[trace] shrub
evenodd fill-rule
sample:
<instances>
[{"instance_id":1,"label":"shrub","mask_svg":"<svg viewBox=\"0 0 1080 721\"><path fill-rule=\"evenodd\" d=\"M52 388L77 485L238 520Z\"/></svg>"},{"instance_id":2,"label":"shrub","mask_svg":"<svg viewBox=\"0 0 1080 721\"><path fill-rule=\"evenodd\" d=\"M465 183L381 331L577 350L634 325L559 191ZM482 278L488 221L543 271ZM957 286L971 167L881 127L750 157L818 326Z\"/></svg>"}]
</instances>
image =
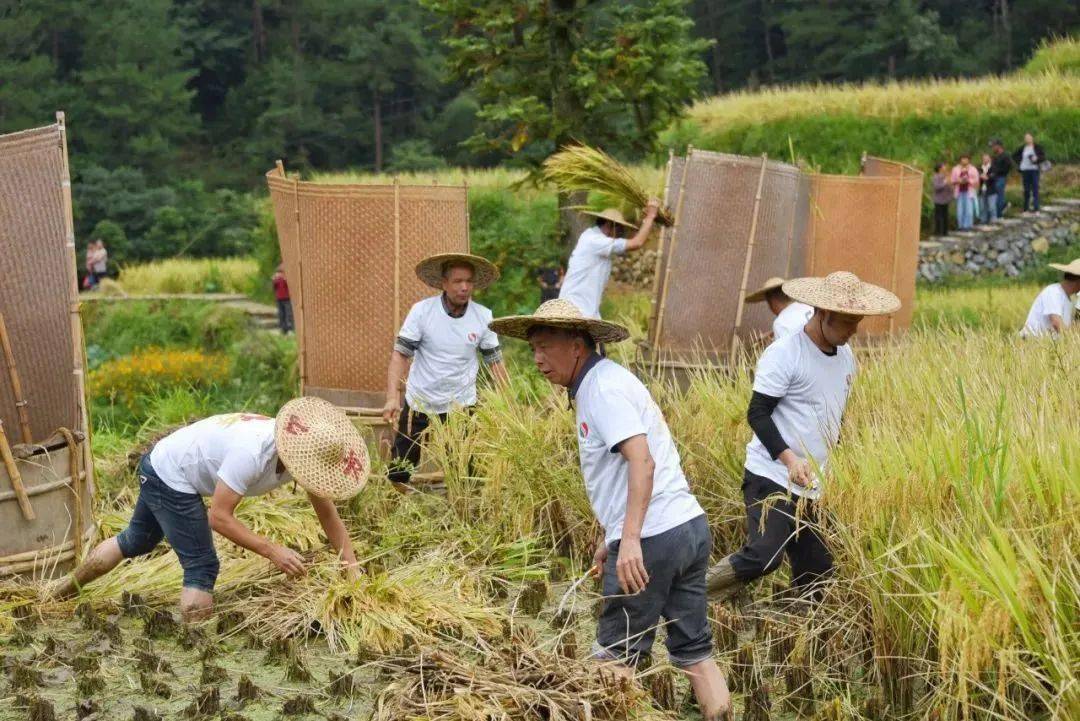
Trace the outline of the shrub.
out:
<instances>
[{"instance_id":1,"label":"shrub","mask_svg":"<svg viewBox=\"0 0 1080 721\"><path fill-rule=\"evenodd\" d=\"M151 347L196 349L206 352L218 352L226 350L250 332L247 318L241 310L216 303L202 303L190 301L132 301L120 303L97 301L84 304L82 312L87 346L87 354L92 368L104 361Z\"/></svg>"},{"instance_id":2,"label":"shrub","mask_svg":"<svg viewBox=\"0 0 1080 721\"><path fill-rule=\"evenodd\" d=\"M222 354L205 354L196 350L172 350L152 347L131 355L104 362L91 372L89 379L90 390L94 396L133 407L142 396L178 386L188 386L196 388L207 388L226 379L230 371L230 360Z\"/></svg>"}]
</instances>

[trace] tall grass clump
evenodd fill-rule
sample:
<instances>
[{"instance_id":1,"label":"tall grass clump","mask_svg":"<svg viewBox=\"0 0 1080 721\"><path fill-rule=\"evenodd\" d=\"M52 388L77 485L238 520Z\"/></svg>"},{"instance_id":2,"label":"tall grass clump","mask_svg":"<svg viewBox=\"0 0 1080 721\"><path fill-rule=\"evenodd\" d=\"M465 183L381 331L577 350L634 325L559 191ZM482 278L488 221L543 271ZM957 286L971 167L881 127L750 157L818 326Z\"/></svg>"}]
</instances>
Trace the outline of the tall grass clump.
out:
<instances>
[{"instance_id":1,"label":"tall grass clump","mask_svg":"<svg viewBox=\"0 0 1080 721\"><path fill-rule=\"evenodd\" d=\"M1036 50L1032 57L1025 65L1022 72L1027 75L1047 74L1080 75L1080 36L1044 39Z\"/></svg>"},{"instance_id":2,"label":"tall grass clump","mask_svg":"<svg viewBox=\"0 0 1080 721\"><path fill-rule=\"evenodd\" d=\"M129 295L220 293L247 293L251 287L253 278L257 272L257 264L253 259L244 257L232 258L204 258L200 259L174 258L127 266L120 268L119 287Z\"/></svg>"}]
</instances>

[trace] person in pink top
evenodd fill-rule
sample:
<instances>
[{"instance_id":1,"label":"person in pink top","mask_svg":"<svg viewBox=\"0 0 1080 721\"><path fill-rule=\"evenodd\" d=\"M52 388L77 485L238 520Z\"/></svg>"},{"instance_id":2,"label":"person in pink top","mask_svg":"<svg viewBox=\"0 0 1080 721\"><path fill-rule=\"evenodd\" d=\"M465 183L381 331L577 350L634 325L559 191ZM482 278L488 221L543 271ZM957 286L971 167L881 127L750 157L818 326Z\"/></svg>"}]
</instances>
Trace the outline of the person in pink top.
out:
<instances>
[{"instance_id":1,"label":"person in pink top","mask_svg":"<svg viewBox=\"0 0 1080 721\"><path fill-rule=\"evenodd\" d=\"M954 167L951 174L951 182L957 206L957 225L959 229L970 229L973 224L976 199L980 182L978 168L970 164L970 157L967 153L960 156L959 164Z\"/></svg>"}]
</instances>

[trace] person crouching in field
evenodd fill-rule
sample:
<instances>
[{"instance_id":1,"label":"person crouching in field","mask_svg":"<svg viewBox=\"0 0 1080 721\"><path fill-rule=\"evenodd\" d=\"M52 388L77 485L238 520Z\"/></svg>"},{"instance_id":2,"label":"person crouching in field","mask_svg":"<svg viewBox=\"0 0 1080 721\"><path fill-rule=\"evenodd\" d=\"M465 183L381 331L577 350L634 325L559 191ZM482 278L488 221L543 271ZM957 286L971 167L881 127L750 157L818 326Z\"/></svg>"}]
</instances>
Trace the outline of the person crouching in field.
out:
<instances>
[{"instance_id":1,"label":"person crouching in field","mask_svg":"<svg viewBox=\"0 0 1080 721\"><path fill-rule=\"evenodd\" d=\"M1072 296L1080 292L1080 257L1067 264L1049 264L1051 268L1063 272L1062 281L1046 286L1036 298L1030 310L1024 327L1021 331L1022 337L1033 337L1045 335L1059 335L1072 324L1074 314Z\"/></svg>"},{"instance_id":2,"label":"person crouching in field","mask_svg":"<svg viewBox=\"0 0 1080 721\"><path fill-rule=\"evenodd\" d=\"M890 314L901 308L898 297L886 290L864 282L850 272L835 272L824 278L804 278L785 282L782 289L789 297L814 307L814 313L801 332L775 342L766 349L758 361L747 418L754 434L748 446L742 486L747 516L747 542L739 551L726 557L708 571L709 596L717 600L730 600L744 585L777 569L785 552L790 560L793 586L800 594L817 592L815 584L832 573L832 556L815 525L817 500L823 492L819 478L825 470L828 454L839 439L841 422L856 369L854 354L848 344L863 317Z\"/></svg>"},{"instance_id":3,"label":"person crouching in field","mask_svg":"<svg viewBox=\"0 0 1080 721\"><path fill-rule=\"evenodd\" d=\"M805 304L792 300L782 291L783 278L775 277L767 280L763 286L745 297L745 303L752 303L765 302L775 317L772 326L772 340L778 340L793 334L801 332L806 323L813 314L813 308Z\"/></svg>"},{"instance_id":4,"label":"person crouching in field","mask_svg":"<svg viewBox=\"0 0 1080 721\"><path fill-rule=\"evenodd\" d=\"M356 495L366 483L369 467L366 446L361 435L341 411L324 400L309 397L295 399L283 406L275 419L255 414L235 413L209 417L169 434L143 455L138 469L139 495L132 517L124 532L99 544L70 576L59 580L51 590L54 598L74 596L80 588L114 569L123 559L149 554L165 538L179 558L184 574L179 606L185 622L206 618L212 608L212 593L220 567L211 531L266 558L290 577L305 574L305 563L298 553L250 531L233 514L244 497L264 494L292 480L304 488L332 547L337 551L349 577L358 577L359 571L347 530L333 503ZM209 515L202 498L210 497Z\"/></svg>"},{"instance_id":5,"label":"person crouching in field","mask_svg":"<svg viewBox=\"0 0 1080 721\"><path fill-rule=\"evenodd\" d=\"M711 546L711 535L703 509L691 493L681 467L679 454L660 410L641 381L625 368L597 353L598 344L625 340L630 334L620 325L587 317L578 307L563 298L543 303L533 315L499 318L490 327L499 334L529 341L537 367L550 383L566 387L575 409L581 471L592 508L604 530L594 555L594 572L602 576L604 603L597 634L596 659L615 661L618 675L631 675L632 667L648 658L660 617L666 619L668 659L688 675L705 719L723 719L731 708L726 681L712 657L712 637L707 612L705 577Z\"/></svg>"}]
</instances>

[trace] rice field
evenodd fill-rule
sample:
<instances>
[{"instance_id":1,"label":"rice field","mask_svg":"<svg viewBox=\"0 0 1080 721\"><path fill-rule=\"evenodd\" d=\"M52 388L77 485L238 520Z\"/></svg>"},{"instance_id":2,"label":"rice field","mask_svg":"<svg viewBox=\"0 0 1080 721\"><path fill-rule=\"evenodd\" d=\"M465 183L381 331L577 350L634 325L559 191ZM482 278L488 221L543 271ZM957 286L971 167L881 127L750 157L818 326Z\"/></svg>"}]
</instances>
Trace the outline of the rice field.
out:
<instances>
[{"instance_id":1,"label":"rice field","mask_svg":"<svg viewBox=\"0 0 1080 721\"><path fill-rule=\"evenodd\" d=\"M476 413L436 427L429 450L446 474L446 493L400 497L390 489L379 462L364 493L341 508L366 575L357 583L342 579L303 496L288 488L244 502L238 512L253 529L300 551L311 564L308 577L287 581L262 559L222 541L217 617L201 625L181 629L171 615L180 582L180 567L168 551L125 564L70 603L42 603L34 586L0 588L0 718L139 718L176 717L442 719L698 719L686 686L659 654L632 685L602 679L588 662L597 589L584 577L596 532L579 473L572 416L562 395L541 382L517 345L507 349L515 380L507 394L486 389ZM1080 717L1080 434L1076 433L1075 369L1080 366L1080 333L1056 342L1022 342L1015 333L1038 286L919 291L915 329L893 343L860 353L860 372L825 489L826 531L839 571L823 602L812 608L783 598L783 572L759 583L748 595L712 609L717 657L735 689L736 719L1035 719L1063 721ZM700 373L684 388L645 374L677 440L688 477L709 515L716 557L736 549L744 535L739 483L749 431L744 419L753 365L746 361L721 373ZM114 428L97 442L100 524L111 533L123 526L135 498L126 452L145 444L152 427L121 434ZM641 337L648 305L638 295L615 297L612 309ZM618 359L634 364L634 345L613 348Z\"/></svg>"},{"instance_id":2,"label":"rice field","mask_svg":"<svg viewBox=\"0 0 1080 721\"><path fill-rule=\"evenodd\" d=\"M208 293L246 293L251 290L253 281L258 272L257 262L251 258L238 257L234 258L210 258L202 259L174 258L121 267L118 281L106 283L101 292L116 294L141 295Z\"/></svg>"}]
</instances>

